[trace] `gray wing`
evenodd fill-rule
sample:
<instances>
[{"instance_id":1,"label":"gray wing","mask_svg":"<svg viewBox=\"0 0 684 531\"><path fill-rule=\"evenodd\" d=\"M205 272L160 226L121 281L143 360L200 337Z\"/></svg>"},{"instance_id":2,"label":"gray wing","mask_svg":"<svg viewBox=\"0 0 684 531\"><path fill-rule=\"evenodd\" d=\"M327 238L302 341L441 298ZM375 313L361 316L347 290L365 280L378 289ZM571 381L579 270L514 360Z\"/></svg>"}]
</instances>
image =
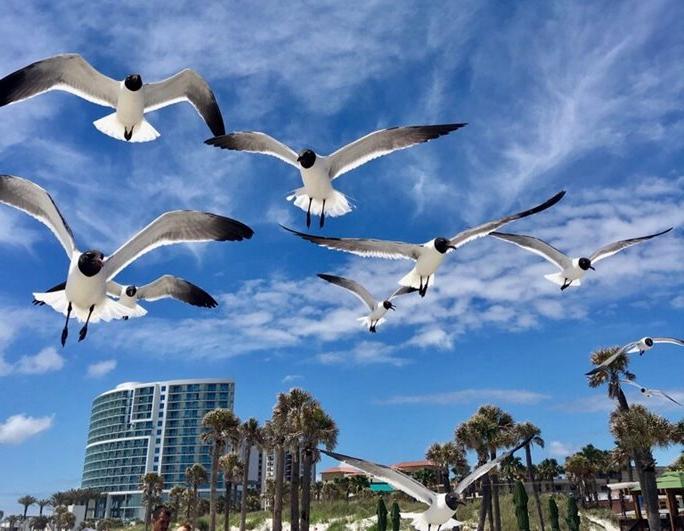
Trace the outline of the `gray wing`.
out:
<instances>
[{"instance_id":1,"label":"gray wing","mask_svg":"<svg viewBox=\"0 0 684 531\"><path fill-rule=\"evenodd\" d=\"M627 379L621 379L620 381L627 384L631 385L639 389L642 394L657 394L670 401L682 407L682 404L669 395L663 391L658 389L651 388L647 388L643 386L635 381Z\"/></svg>"},{"instance_id":2,"label":"gray wing","mask_svg":"<svg viewBox=\"0 0 684 531\"><path fill-rule=\"evenodd\" d=\"M461 232L451 238L450 245L457 248L475 239L486 236L501 227L513 221L544 211L557 203L562 199L566 192L561 191L543 203L536 206L530 209L492 221L480 225Z\"/></svg>"},{"instance_id":3,"label":"gray wing","mask_svg":"<svg viewBox=\"0 0 684 531\"><path fill-rule=\"evenodd\" d=\"M490 236L509 242L544 258L561 269L564 269L572 265L571 259L563 253L549 244L537 238L531 236L497 232L491 232Z\"/></svg>"},{"instance_id":4,"label":"gray wing","mask_svg":"<svg viewBox=\"0 0 684 531\"><path fill-rule=\"evenodd\" d=\"M432 505L436 498L435 493L416 480L405 474L384 465L377 464L357 458L320 449L320 451L337 460L345 463L390 484L410 496L428 505Z\"/></svg>"},{"instance_id":5,"label":"gray wing","mask_svg":"<svg viewBox=\"0 0 684 531\"><path fill-rule=\"evenodd\" d=\"M613 255L624 249L650 239L667 233L671 231L672 227L666 230L653 234L647 236L629 239L615 242L602 247L592 254L590 258L591 262L597 262Z\"/></svg>"},{"instance_id":6,"label":"gray wing","mask_svg":"<svg viewBox=\"0 0 684 531\"><path fill-rule=\"evenodd\" d=\"M587 376L590 376L598 373L602 371L611 365L619 356L624 354L627 355L636 351L632 350L637 343L633 342L622 347L612 355L606 359L600 364L590 371L584 374Z\"/></svg>"},{"instance_id":7,"label":"gray wing","mask_svg":"<svg viewBox=\"0 0 684 531\"><path fill-rule=\"evenodd\" d=\"M365 257L376 257L390 259L408 259L417 260L418 258L421 246L416 244L370 239L348 238L340 238L324 237L306 234L280 225L286 230L293 233L301 238L320 246L335 250L347 252Z\"/></svg>"},{"instance_id":8,"label":"gray wing","mask_svg":"<svg viewBox=\"0 0 684 531\"><path fill-rule=\"evenodd\" d=\"M503 453L494 459L489 461L481 466L477 468L462 480L458 484L455 489L455 493L460 495L474 482L486 474L503 460L509 457L528 443L532 438L528 438L513 448Z\"/></svg>"},{"instance_id":9,"label":"gray wing","mask_svg":"<svg viewBox=\"0 0 684 531\"><path fill-rule=\"evenodd\" d=\"M221 112L214 95L206 81L198 74L192 70L186 69L160 82L144 84L145 98L145 112L152 111L178 102L187 101L192 104L215 136L225 134L225 128Z\"/></svg>"},{"instance_id":10,"label":"gray wing","mask_svg":"<svg viewBox=\"0 0 684 531\"><path fill-rule=\"evenodd\" d=\"M213 308L218 305L217 301L210 295L202 289L195 285L181 278L170 275L165 275L152 282L143 286L138 289L138 298L153 301L165 298L173 298L194 306Z\"/></svg>"},{"instance_id":11,"label":"gray wing","mask_svg":"<svg viewBox=\"0 0 684 531\"><path fill-rule=\"evenodd\" d=\"M119 298L123 292L124 286L112 280L108 280L106 283L107 294L114 297Z\"/></svg>"},{"instance_id":12,"label":"gray wing","mask_svg":"<svg viewBox=\"0 0 684 531\"><path fill-rule=\"evenodd\" d=\"M387 128L375 131L339 149L330 155L330 178L334 179L347 172L371 160L398 150L431 140L447 134L466 125L465 123L453 123L455 124L427 125Z\"/></svg>"},{"instance_id":13,"label":"gray wing","mask_svg":"<svg viewBox=\"0 0 684 531\"><path fill-rule=\"evenodd\" d=\"M391 300L397 297L419 291L418 289L411 287L405 286L401 286L395 290L390 296L388 300Z\"/></svg>"},{"instance_id":14,"label":"gray wing","mask_svg":"<svg viewBox=\"0 0 684 531\"><path fill-rule=\"evenodd\" d=\"M358 297L361 301L365 303L372 312L376 308L377 302L367 289L357 282L352 280L337 276L326 274L318 274L317 276L326 281L339 286L351 292Z\"/></svg>"},{"instance_id":15,"label":"gray wing","mask_svg":"<svg viewBox=\"0 0 684 531\"><path fill-rule=\"evenodd\" d=\"M206 144L225 149L243 151L268 155L275 157L295 167L299 168L297 161L298 156L296 152L289 147L270 136L261 132L236 132L215 137L205 141Z\"/></svg>"},{"instance_id":16,"label":"gray wing","mask_svg":"<svg viewBox=\"0 0 684 531\"><path fill-rule=\"evenodd\" d=\"M105 260L104 267L107 279L111 279L129 264L140 256L158 247L178 243L209 241L238 241L251 238L253 230L240 222L229 218L210 213L184 210L178 210L164 213L142 230L135 235Z\"/></svg>"},{"instance_id":17,"label":"gray wing","mask_svg":"<svg viewBox=\"0 0 684 531\"><path fill-rule=\"evenodd\" d=\"M673 344L681 346L684 346L684 340L676 338L660 337L655 337L651 339L653 339L654 343L666 343Z\"/></svg>"},{"instance_id":18,"label":"gray wing","mask_svg":"<svg viewBox=\"0 0 684 531\"><path fill-rule=\"evenodd\" d=\"M10 175L0 175L0 202L16 208L30 215L45 225L57 238L66 252L70 261L76 248L72 232L70 228L49 193L41 187L32 182L22 178Z\"/></svg>"},{"instance_id":19,"label":"gray wing","mask_svg":"<svg viewBox=\"0 0 684 531\"><path fill-rule=\"evenodd\" d=\"M72 93L95 104L115 108L118 98L120 83L100 73L78 54L63 54L36 62L12 73L0 80L0 107L9 104L33 97L51 90L60 90Z\"/></svg>"}]
</instances>

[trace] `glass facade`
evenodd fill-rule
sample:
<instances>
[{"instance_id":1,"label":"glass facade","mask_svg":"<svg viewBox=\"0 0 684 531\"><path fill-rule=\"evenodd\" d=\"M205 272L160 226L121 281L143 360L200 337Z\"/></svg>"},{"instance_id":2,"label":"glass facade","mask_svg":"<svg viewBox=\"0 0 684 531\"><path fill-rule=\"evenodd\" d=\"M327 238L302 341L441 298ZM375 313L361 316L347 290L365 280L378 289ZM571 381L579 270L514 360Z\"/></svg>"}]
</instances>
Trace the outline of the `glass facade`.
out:
<instances>
[{"instance_id":1,"label":"glass facade","mask_svg":"<svg viewBox=\"0 0 684 531\"><path fill-rule=\"evenodd\" d=\"M200 442L201 420L207 412L216 408L234 409L234 382L226 380L179 380L153 383L126 383L97 397L92 405L81 487L98 489L109 494L104 512L110 517L127 518L137 517L140 507L139 489L141 475L154 471L164 477L165 491L179 484L185 484L185 468L197 462L210 469L210 447ZM218 486L223 489L222 477Z\"/></svg>"}]
</instances>

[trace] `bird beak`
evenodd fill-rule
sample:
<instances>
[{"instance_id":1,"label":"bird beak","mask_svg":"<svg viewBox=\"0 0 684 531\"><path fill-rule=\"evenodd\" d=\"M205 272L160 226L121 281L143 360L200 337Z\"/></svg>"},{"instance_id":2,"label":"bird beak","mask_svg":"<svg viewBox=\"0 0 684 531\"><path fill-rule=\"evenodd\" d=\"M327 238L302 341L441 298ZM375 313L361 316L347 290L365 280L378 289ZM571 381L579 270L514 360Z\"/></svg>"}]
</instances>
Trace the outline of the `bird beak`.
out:
<instances>
[{"instance_id":1,"label":"bird beak","mask_svg":"<svg viewBox=\"0 0 684 531\"><path fill-rule=\"evenodd\" d=\"M302 156L300 156L296 159L298 161L296 162L301 162Z\"/></svg>"},{"instance_id":2,"label":"bird beak","mask_svg":"<svg viewBox=\"0 0 684 531\"><path fill-rule=\"evenodd\" d=\"M389 309L393 311L395 311L396 307L392 304Z\"/></svg>"},{"instance_id":3,"label":"bird beak","mask_svg":"<svg viewBox=\"0 0 684 531\"><path fill-rule=\"evenodd\" d=\"M596 269L592 266L590 266L590 269L596 271Z\"/></svg>"}]
</instances>

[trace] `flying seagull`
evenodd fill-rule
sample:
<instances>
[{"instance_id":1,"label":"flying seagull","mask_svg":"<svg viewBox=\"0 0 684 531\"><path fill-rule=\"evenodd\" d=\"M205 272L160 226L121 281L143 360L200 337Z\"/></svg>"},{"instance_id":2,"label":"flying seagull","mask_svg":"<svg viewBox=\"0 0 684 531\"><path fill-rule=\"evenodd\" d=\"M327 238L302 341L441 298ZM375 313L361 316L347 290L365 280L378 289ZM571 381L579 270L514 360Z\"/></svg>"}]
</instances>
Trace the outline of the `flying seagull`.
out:
<instances>
[{"instance_id":1,"label":"flying seagull","mask_svg":"<svg viewBox=\"0 0 684 531\"><path fill-rule=\"evenodd\" d=\"M675 338L663 337L647 337L642 338L637 341L626 344L605 360L600 364L585 374L588 376L595 374L609 367L620 356L624 354L633 354L638 353L642 355L647 351L653 348L655 344L666 343L684 346L684 340Z\"/></svg>"},{"instance_id":2,"label":"flying seagull","mask_svg":"<svg viewBox=\"0 0 684 531\"><path fill-rule=\"evenodd\" d=\"M546 279L560 286L561 291L571 286L581 286L581 280L589 269L596 270L592 265L629 247L643 242L650 239L667 233L671 231L672 227L663 231L646 236L613 242L600 248L588 257L571 258L549 244L535 237L524 235L519 235L500 232L492 232L491 236L509 242L544 258L559 268L561 272L544 275Z\"/></svg>"},{"instance_id":3,"label":"flying seagull","mask_svg":"<svg viewBox=\"0 0 684 531\"><path fill-rule=\"evenodd\" d=\"M683 405L663 391L658 389L647 388L633 380L627 379L620 379L621 382L635 387L639 389L642 395L648 398L658 395L680 406Z\"/></svg>"},{"instance_id":4,"label":"flying seagull","mask_svg":"<svg viewBox=\"0 0 684 531\"><path fill-rule=\"evenodd\" d=\"M206 141L207 144L226 149L259 153L275 157L299 169L304 186L295 190L287 199L306 212L306 226L310 227L312 214L321 216L319 226L323 228L326 214L332 217L341 216L351 211L351 207L345 195L333 188L332 181L344 174L378 157L440 137L465 126L465 123L425 125L387 128L375 131L341 148L327 156L319 154L308 148L297 153L292 149L274 138L262 132L236 132L215 137Z\"/></svg>"},{"instance_id":5,"label":"flying seagull","mask_svg":"<svg viewBox=\"0 0 684 531\"><path fill-rule=\"evenodd\" d=\"M478 238L483 237L502 226L513 221L538 213L554 205L564 196L565 192L561 191L545 202L528 210L504 217L463 231L450 238L438 237L422 244L355 238L336 238L311 235L303 233L284 227L283 228L308 241L330 249L347 252L365 257L376 257L390 259L410 259L416 262L414 268L399 281L400 285L417 289L423 298L426 293L429 285L434 284L434 274L448 252Z\"/></svg>"},{"instance_id":6,"label":"flying seagull","mask_svg":"<svg viewBox=\"0 0 684 531\"><path fill-rule=\"evenodd\" d=\"M90 102L115 109L115 112L94 122L95 127L103 133L120 140L136 142L144 142L156 139L160 135L151 124L145 120L144 114L181 101L187 101L192 104L204 120L214 135L224 135L225 129L222 116L214 95L205 80L192 70L186 69L160 82L143 84L141 74L130 74L121 82L101 74L78 54L62 54L36 62L12 73L0 80L0 106L11 104L53 90L62 90L76 95Z\"/></svg>"},{"instance_id":7,"label":"flying seagull","mask_svg":"<svg viewBox=\"0 0 684 531\"><path fill-rule=\"evenodd\" d=\"M527 444L530 439L526 440L492 460L479 467L459 482L453 492L447 493L437 493L431 490L413 478L399 471L384 465L374 463L361 459L320 449L320 451L337 460L343 462L392 485L396 489L429 506L427 510L422 513L412 522L413 526L422 531L430 531L432 526L436 526L436 530L439 531L441 526L451 519L464 492L471 484L486 474L502 461Z\"/></svg>"},{"instance_id":8,"label":"flying seagull","mask_svg":"<svg viewBox=\"0 0 684 531\"><path fill-rule=\"evenodd\" d=\"M111 255L107 257L99 250L79 251L75 244L72 232L50 195L41 187L25 179L9 175L0 175L0 202L14 207L30 215L48 227L58 239L70 260L70 265L63 289L33 294L36 301L45 303L66 316L66 321L62 332L61 341L64 346L68 333L68 320L73 317L85 323L79 334L79 342L86 337L89 322L106 321L132 315L132 309L107 296L107 282L114 278L118 273L142 255L158 247L178 243L209 241L240 241L253 235L252 229L236 220L204 212L178 210L164 213L130 239Z\"/></svg>"},{"instance_id":9,"label":"flying seagull","mask_svg":"<svg viewBox=\"0 0 684 531\"><path fill-rule=\"evenodd\" d=\"M376 327L386 320L384 317L388 310L396 310L391 301L395 297L417 291L413 288L407 287L399 287L388 299L381 301L377 301L368 290L356 281L337 276L326 274L318 274L319 278L348 290L368 306L370 313L357 319L365 326L368 326L369 332L376 333Z\"/></svg>"}]
</instances>

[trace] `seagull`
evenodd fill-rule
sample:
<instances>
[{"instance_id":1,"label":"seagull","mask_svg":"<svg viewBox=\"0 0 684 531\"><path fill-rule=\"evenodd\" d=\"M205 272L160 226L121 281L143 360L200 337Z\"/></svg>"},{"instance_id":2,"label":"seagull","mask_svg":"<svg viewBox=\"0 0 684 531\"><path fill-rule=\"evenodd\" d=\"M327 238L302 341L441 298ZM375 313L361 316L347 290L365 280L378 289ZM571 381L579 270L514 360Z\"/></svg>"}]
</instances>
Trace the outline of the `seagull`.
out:
<instances>
[{"instance_id":1,"label":"seagull","mask_svg":"<svg viewBox=\"0 0 684 531\"><path fill-rule=\"evenodd\" d=\"M620 356L624 354L633 354L638 353L642 355L647 351L653 348L655 344L666 343L684 346L684 340L675 338L665 337L647 337L642 338L637 341L632 342L625 345L619 349L612 355L586 374L588 376L595 374L607 368Z\"/></svg>"},{"instance_id":2,"label":"seagull","mask_svg":"<svg viewBox=\"0 0 684 531\"><path fill-rule=\"evenodd\" d=\"M655 395L659 395L668 400L680 406L683 405L663 391L658 389L653 389L644 387L640 384L633 380L627 379L620 379L621 382L638 388L643 396L650 398Z\"/></svg>"},{"instance_id":3,"label":"seagull","mask_svg":"<svg viewBox=\"0 0 684 531\"><path fill-rule=\"evenodd\" d=\"M571 286L581 286L581 280L589 269L594 270L593 264L611 256L629 247L672 231L672 227L663 231L646 236L613 242L600 248L589 257L571 258L549 244L535 237L524 235L519 235L500 232L492 232L491 236L514 244L544 258L559 268L562 272L544 275L546 279L560 286L561 292Z\"/></svg>"},{"instance_id":4,"label":"seagull","mask_svg":"<svg viewBox=\"0 0 684 531\"><path fill-rule=\"evenodd\" d=\"M447 493L437 493L429 489L415 479L399 471L384 465L373 463L362 459L328 451L321 449L320 451L333 458L354 467L391 485L398 490L429 506L427 510L420 514L413 520L412 525L421 531L430 531L432 526L436 526L437 531L453 517L464 491L474 482L486 474L503 460L510 456L529 442L529 438L512 449L505 452L476 469L458 483L453 492Z\"/></svg>"},{"instance_id":5,"label":"seagull","mask_svg":"<svg viewBox=\"0 0 684 531\"><path fill-rule=\"evenodd\" d=\"M396 307L392 304L391 300L395 297L417 291L413 288L407 287L398 288L387 300L377 301L368 290L356 281L337 276L326 274L317 274L320 278L345 289L352 293L368 306L370 313L366 316L357 319L365 326L368 326L370 332L375 334L377 326L384 322L384 317L388 310L395 310Z\"/></svg>"},{"instance_id":6,"label":"seagull","mask_svg":"<svg viewBox=\"0 0 684 531\"><path fill-rule=\"evenodd\" d=\"M66 282L51 291L33 294L35 301L45 303L67 317L61 337L63 347L67 339L69 318L73 317L85 323L79 334L79 342L86 337L88 324L92 321L119 319L132 314L132 309L107 296L107 283L137 258L158 247L178 243L209 241L238 241L251 238L253 230L239 221L209 213L183 210L166 212L136 234L111 255L107 257L99 250L79 251L75 244L72 231L50 195L43 188L25 179L9 175L0 175L0 202L14 207L28 214L47 226L60 242L70 261Z\"/></svg>"},{"instance_id":7,"label":"seagull","mask_svg":"<svg viewBox=\"0 0 684 531\"><path fill-rule=\"evenodd\" d=\"M355 238L336 238L311 235L299 232L280 225L285 229L306 240L329 249L347 252L365 257L376 257L390 259L410 259L416 262L414 268L399 281L400 285L417 289L421 297L425 296L429 285L434 284L434 274L448 252L478 238L483 237L502 226L515 220L529 216L542 211L554 205L565 195L565 191L561 191L545 202L528 210L504 217L463 231L450 238L438 237L422 244Z\"/></svg>"},{"instance_id":8,"label":"seagull","mask_svg":"<svg viewBox=\"0 0 684 531\"><path fill-rule=\"evenodd\" d=\"M217 136L204 142L210 145L226 149L259 153L275 157L299 169L304 186L295 190L287 199L306 212L306 227L311 227L311 214L320 216L319 226L323 228L326 214L332 217L341 216L351 211L351 207L346 196L333 188L332 181L344 174L378 157L440 137L465 126L465 122L436 125L423 125L387 128L372 132L326 156L319 154L308 148L304 149L298 153L281 142L262 132L238 132Z\"/></svg>"},{"instance_id":9,"label":"seagull","mask_svg":"<svg viewBox=\"0 0 684 531\"><path fill-rule=\"evenodd\" d=\"M138 287L134 285L123 286L111 280L107 282L107 294L118 298L118 302L129 308L135 309L137 314L130 317L138 317L143 316L148 312L138 304L138 300L154 301L165 298L173 298L191 305L206 308L214 308L219 304L212 296L199 287L181 278L170 275L163 275L151 283ZM128 315L123 318L128 320Z\"/></svg>"},{"instance_id":10,"label":"seagull","mask_svg":"<svg viewBox=\"0 0 684 531\"><path fill-rule=\"evenodd\" d=\"M61 54L39 61L13 72L0 80L0 106L11 104L53 90L62 90L76 95L90 102L115 109L115 112L94 122L95 127L103 133L116 139L134 142L144 142L154 140L160 135L144 118L144 114L182 101L190 102L202 117L214 135L224 135L225 129L222 116L214 95L205 80L192 70L186 69L160 82L143 84L141 74L130 74L121 82L103 75L78 54Z\"/></svg>"}]
</instances>

